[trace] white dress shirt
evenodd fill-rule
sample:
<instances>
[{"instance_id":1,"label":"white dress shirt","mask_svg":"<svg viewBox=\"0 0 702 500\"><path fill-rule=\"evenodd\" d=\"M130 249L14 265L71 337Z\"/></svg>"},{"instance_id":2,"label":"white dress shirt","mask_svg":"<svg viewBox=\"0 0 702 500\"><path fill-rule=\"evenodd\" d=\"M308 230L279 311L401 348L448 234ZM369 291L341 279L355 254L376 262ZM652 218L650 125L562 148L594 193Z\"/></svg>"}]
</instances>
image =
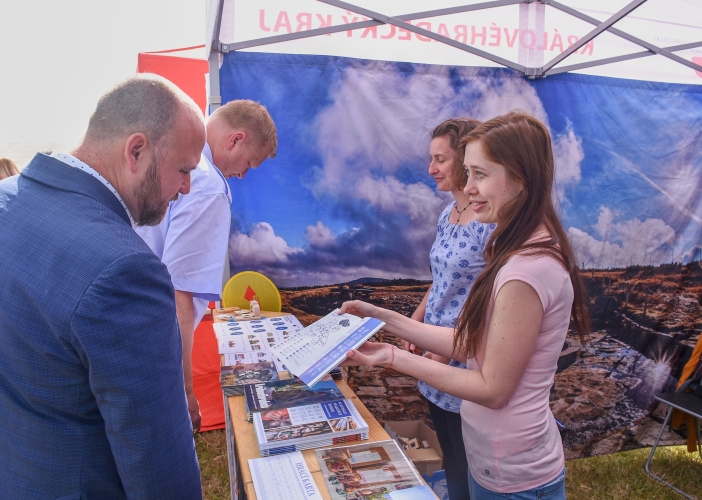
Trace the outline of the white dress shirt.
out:
<instances>
[{"instance_id":1,"label":"white dress shirt","mask_svg":"<svg viewBox=\"0 0 702 500\"><path fill-rule=\"evenodd\" d=\"M228 184L221 173L213 164L210 148L206 143L200 163L191 173L191 188L188 194L180 195L176 201L170 203L168 211L164 219L158 226L150 227L140 226L135 230L167 267L175 289L194 293L195 327L199 323L207 307L209 301L221 300L222 279L229 239L231 215L230 207L232 200Z\"/></svg>"}]
</instances>

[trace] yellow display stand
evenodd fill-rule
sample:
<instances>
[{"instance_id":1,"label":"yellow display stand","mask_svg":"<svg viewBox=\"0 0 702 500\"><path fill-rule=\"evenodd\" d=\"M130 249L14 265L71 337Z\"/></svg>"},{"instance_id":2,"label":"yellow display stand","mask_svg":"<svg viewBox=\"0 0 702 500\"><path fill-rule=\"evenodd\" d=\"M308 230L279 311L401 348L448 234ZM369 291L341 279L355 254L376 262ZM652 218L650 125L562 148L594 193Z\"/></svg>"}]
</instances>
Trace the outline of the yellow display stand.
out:
<instances>
[{"instance_id":1,"label":"yellow display stand","mask_svg":"<svg viewBox=\"0 0 702 500\"><path fill-rule=\"evenodd\" d=\"M245 271L232 276L226 284L222 294L222 307L231 307L235 306L244 309L248 309L250 300L255 299L258 301L261 310L280 312L282 308L282 302L280 294L274 283L268 278L260 273L252 271Z\"/></svg>"}]
</instances>

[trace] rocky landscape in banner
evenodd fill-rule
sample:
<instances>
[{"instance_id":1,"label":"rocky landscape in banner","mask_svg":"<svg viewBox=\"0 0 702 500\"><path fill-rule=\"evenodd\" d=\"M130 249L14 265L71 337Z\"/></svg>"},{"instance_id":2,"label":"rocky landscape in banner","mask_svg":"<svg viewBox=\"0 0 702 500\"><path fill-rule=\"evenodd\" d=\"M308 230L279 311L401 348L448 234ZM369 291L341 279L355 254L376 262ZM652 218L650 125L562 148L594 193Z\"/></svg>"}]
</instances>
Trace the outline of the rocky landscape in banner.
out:
<instances>
[{"instance_id":1,"label":"rocky landscape in banner","mask_svg":"<svg viewBox=\"0 0 702 500\"><path fill-rule=\"evenodd\" d=\"M623 269L585 270L583 274L588 293L592 324L590 339L582 346L575 335L570 333L564 346L551 395L551 407L555 417L566 426L562 434L567 459L590 456L652 445L667 410L653 399L653 394L675 389L679 375L699 338L702 327L702 269L698 261L686 265L632 266ZM411 280L380 280L366 279L342 285L283 290L284 310L294 312L303 324L308 324L331 311L345 300L359 298L407 315L412 313L428 288L428 283ZM389 369L360 367L348 369L348 382L379 421L421 419L431 424L426 404L416 388L416 380ZM683 443L685 430L663 433L663 444ZM380 331L375 340L399 344L397 339Z\"/></svg>"}]
</instances>

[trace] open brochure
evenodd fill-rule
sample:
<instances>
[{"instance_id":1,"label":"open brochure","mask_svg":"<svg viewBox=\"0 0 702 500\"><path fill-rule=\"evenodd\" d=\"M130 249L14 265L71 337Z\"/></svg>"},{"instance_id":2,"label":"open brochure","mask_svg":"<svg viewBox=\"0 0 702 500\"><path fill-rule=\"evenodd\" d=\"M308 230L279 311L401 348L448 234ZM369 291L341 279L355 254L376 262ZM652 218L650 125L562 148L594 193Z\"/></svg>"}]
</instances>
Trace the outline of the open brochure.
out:
<instances>
[{"instance_id":1,"label":"open brochure","mask_svg":"<svg viewBox=\"0 0 702 500\"><path fill-rule=\"evenodd\" d=\"M417 471L394 441L390 440L350 446L315 450L320 467L330 494L333 500L343 500L354 498L393 499L392 492L416 489L416 493L429 496L410 496L406 498L436 498L431 491L426 488Z\"/></svg>"},{"instance_id":2,"label":"open brochure","mask_svg":"<svg viewBox=\"0 0 702 500\"><path fill-rule=\"evenodd\" d=\"M322 500L322 496L318 489L308 466L301 452L297 452L279 456L254 459L248 461L257 498L261 500Z\"/></svg>"},{"instance_id":3,"label":"open brochure","mask_svg":"<svg viewBox=\"0 0 702 500\"><path fill-rule=\"evenodd\" d=\"M279 358L289 371L305 382L308 386L312 386L346 359L346 354L349 350L357 348L383 327L385 323L374 318L361 318L348 314L338 315L338 309L305 328L298 334L269 348Z\"/></svg>"}]
</instances>

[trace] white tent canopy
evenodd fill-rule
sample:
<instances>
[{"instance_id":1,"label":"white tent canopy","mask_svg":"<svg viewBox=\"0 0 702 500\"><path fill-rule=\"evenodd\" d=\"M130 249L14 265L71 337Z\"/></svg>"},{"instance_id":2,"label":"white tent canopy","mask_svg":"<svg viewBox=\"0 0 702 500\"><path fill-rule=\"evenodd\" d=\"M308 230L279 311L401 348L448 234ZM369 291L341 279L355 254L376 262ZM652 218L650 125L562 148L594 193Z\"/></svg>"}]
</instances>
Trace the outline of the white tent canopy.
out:
<instances>
[{"instance_id":1,"label":"white tent canopy","mask_svg":"<svg viewBox=\"0 0 702 500\"><path fill-rule=\"evenodd\" d=\"M366 59L465 66L505 66L521 72L531 78L541 78L567 71L601 76L687 84L702 84L702 2L691 0L502 0L491 1L449 0L355 0L351 3L335 0L299 0L293 3L280 0L262 0L255 2L236 2L232 0L209 0L207 18L210 59L210 102L216 107L220 95L216 67L221 54L236 50L264 52L331 55Z\"/></svg>"}]
</instances>

